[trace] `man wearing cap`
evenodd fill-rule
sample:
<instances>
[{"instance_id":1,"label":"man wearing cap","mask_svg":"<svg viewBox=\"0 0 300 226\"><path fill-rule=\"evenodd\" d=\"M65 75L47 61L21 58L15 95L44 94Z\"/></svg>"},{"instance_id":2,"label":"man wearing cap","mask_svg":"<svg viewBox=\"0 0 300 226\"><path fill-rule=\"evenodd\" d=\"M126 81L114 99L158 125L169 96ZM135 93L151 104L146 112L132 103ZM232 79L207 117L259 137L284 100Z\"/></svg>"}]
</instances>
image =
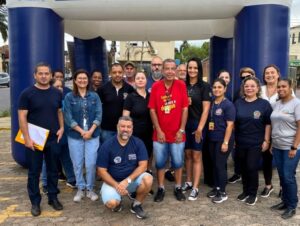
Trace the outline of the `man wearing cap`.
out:
<instances>
[{"instance_id":1,"label":"man wearing cap","mask_svg":"<svg viewBox=\"0 0 300 226\"><path fill-rule=\"evenodd\" d=\"M125 81L130 85L133 87L135 87L134 78L135 72L136 74L136 67L134 63L130 61L129 61L125 63L124 68Z\"/></svg>"}]
</instances>

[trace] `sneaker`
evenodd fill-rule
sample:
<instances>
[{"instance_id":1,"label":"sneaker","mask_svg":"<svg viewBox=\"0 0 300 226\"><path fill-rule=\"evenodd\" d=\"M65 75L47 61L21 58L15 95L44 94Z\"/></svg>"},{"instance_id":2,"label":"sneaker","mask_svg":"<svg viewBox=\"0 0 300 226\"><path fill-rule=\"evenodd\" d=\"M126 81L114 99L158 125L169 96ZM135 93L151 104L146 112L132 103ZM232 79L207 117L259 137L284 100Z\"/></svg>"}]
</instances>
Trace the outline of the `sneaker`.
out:
<instances>
[{"instance_id":1,"label":"sneaker","mask_svg":"<svg viewBox=\"0 0 300 226\"><path fill-rule=\"evenodd\" d=\"M183 194L184 193L188 191L193 189L192 185L189 185L186 181L182 187Z\"/></svg>"},{"instance_id":2,"label":"sneaker","mask_svg":"<svg viewBox=\"0 0 300 226\"><path fill-rule=\"evenodd\" d=\"M228 183L233 184L239 181L241 181L241 176L237 174L235 174L230 178L228 179Z\"/></svg>"},{"instance_id":3,"label":"sneaker","mask_svg":"<svg viewBox=\"0 0 300 226\"><path fill-rule=\"evenodd\" d=\"M162 202L164 198L165 194L165 189L161 188L158 188L157 192L154 198L154 202Z\"/></svg>"},{"instance_id":4,"label":"sneaker","mask_svg":"<svg viewBox=\"0 0 300 226\"><path fill-rule=\"evenodd\" d=\"M83 197L84 197L84 191L79 189L73 199L74 202L80 202Z\"/></svg>"},{"instance_id":5,"label":"sneaker","mask_svg":"<svg viewBox=\"0 0 300 226\"><path fill-rule=\"evenodd\" d=\"M218 189L217 188L213 188L210 192L207 193L207 197L212 198L216 196L218 192Z\"/></svg>"},{"instance_id":6,"label":"sneaker","mask_svg":"<svg viewBox=\"0 0 300 226\"><path fill-rule=\"evenodd\" d=\"M193 201L197 200L198 192L196 189L192 189L192 190L188 198L188 200Z\"/></svg>"},{"instance_id":7,"label":"sneaker","mask_svg":"<svg viewBox=\"0 0 300 226\"><path fill-rule=\"evenodd\" d=\"M176 188L174 190L174 194L177 200L180 201L185 201L186 199L185 195L184 195L181 187Z\"/></svg>"},{"instance_id":8,"label":"sneaker","mask_svg":"<svg viewBox=\"0 0 300 226\"><path fill-rule=\"evenodd\" d=\"M148 218L147 217L147 215L144 211L141 205L139 205L133 206L133 202L131 205L131 207L130 211L135 214L137 218L142 219Z\"/></svg>"},{"instance_id":9,"label":"sneaker","mask_svg":"<svg viewBox=\"0 0 300 226\"><path fill-rule=\"evenodd\" d=\"M246 201L246 200L249 196L243 192L242 194L241 192L240 196L239 194L237 198L238 200L243 202Z\"/></svg>"},{"instance_id":10,"label":"sneaker","mask_svg":"<svg viewBox=\"0 0 300 226\"><path fill-rule=\"evenodd\" d=\"M214 203L218 203L218 204L223 202L227 200L228 198L227 194L225 193L227 192L224 192L218 191L216 196L212 198L212 202Z\"/></svg>"},{"instance_id":11,"label":"sneaker","mask_svg":"<svg viewBox=\"0 0 300 226\"><path fill-rule=\"evenodd\" d=\"M174 172L175 171L173 171L169 169L165 171L165 177L168 181L173 182L175 181L174 174L173 176Z\"/></svg>"},{"instance_id":12,"label":"sneaker","mask_svg":"<svg viewBox=\"0 0 300 226\"><path fill-rule=\"evenodd\" d=\"M48 194L48 191L47 186L43 186L42 189L43 194Z\"/></svg>"},{"instance_id":13,"label":"sneaker","mask_svg":"<svg viewBox=\"0 0 300 226\"><path fill-rule=\"evenodd\" d=\"M88 190L86 194L86 197L91 199L91 201L95 201L98 200L98 196L94 191L90 190Z\"/></svg>"},{"instance_id":14,"label":"sneaker","mask_svg":"<svg viewBox=\"0 0 300 226\"><path fill-rule=\"evenodd\" d=\"M155 192L151 189L148 194L149 195L153 195L154 193Z\"/></svg>"},{"instance_id":15,"label":"sneaker","mask_svg":"<svg viewBox=\"0 0 300 226\"><path fill-rule=\"evenodd\" d=\"M260 196L265 198L269 197L271 193L272 193L274 189L272 185L271 186L270 188L265 187L263 191L261 192Z\"/></svg>"},{"instance_id":16,"label":"sneaker","mask_svg":"<svg viewBox=\"0 0 300 226\"><path fill-rule=\"evenodd\" d=\"M76 186L76 181L72 181L74 182L67 182L66 185L73 189L74 189L78 186Z\"/></svg>"},{"instance_id":17,"label":"sneaker","mask_svg":"<svg viewBox=\"0 0 300 226\"><path fill-rule=\"evenodd\" d=\"M251 206L255 205L256 201L257 201L257 197L255 196L249 196L245 201L245 202L247 205L251 205Z\"/></svg>"},{"instance_id":18,"label":"sneaker","mask_svg":"<svg viewBox=\"0 0 300 226\"><path fill-rule=\"evenodd\" d=\"M123 209L123 205L121 200L119 204L119 205L112 209L113 212L121 212Z\"/></svg>"}]
</instances>

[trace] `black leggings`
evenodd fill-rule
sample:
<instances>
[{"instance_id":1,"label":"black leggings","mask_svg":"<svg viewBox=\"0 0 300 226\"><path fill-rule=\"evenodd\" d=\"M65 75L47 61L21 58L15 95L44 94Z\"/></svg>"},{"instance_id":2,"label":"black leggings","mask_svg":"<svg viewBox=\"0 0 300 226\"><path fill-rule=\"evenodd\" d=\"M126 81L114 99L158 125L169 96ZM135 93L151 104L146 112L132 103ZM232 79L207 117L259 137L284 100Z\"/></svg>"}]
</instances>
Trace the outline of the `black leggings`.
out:
<instances>
[{"instance_id":1,"label":"black leggings","mask_svg":"<svg viewBox=\"0 0 300 226\"><path fill-rule=\"evenodd\" d=\"M271 185L272 183L272 169L273 171L272 164L273 156L270 151L270 149L269 149L262 153L263 160L262 163L264 177L265 181L265 185Z\"/></svg>"}]
</instances>

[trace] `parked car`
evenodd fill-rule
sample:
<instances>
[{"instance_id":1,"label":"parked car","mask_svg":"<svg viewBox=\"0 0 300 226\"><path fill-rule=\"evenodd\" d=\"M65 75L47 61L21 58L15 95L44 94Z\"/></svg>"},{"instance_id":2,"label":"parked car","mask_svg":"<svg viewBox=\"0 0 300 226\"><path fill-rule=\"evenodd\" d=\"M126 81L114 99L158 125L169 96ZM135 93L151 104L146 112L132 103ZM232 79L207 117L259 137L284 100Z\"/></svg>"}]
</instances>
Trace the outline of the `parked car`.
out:
<instances>
[{"instance_id":1,"label":"parked car","mask_svg":"<svg viewBox=\"0 0 300 226\"><path fill-rule=\"evenodd\" d=\"M4 72L0 72L0 85L3 85L9 87L10 85L10 78L9 74Z\"/></svg>"}]
</instances>

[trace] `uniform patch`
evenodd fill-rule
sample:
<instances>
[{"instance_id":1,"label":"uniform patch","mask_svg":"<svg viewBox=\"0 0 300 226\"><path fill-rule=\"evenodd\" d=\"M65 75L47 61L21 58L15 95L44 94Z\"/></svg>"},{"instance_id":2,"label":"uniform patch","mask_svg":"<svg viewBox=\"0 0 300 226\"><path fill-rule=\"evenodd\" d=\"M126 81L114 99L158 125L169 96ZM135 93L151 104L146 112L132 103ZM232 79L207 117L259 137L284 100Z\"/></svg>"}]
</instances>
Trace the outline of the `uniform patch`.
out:
<instances>
[{"instance_id":1,"label":"uniform patch","mask_svg":"<svg viewBox=\"0 0 300 226\"><path fill-rule=\"evenodd\" d=\"M261 112L257 110L256 111L255 110L253 114L254 118L255 119L259 119L261 115Z\"/></svg>"},{"instance_id":2,"label":"uniform patch","mask_svg":"<svg viewBox=\"0 0 300 226\"><path fill-rule=\"evenodd\" d=\"M114 159L114 163L118 164L121 163L122 159L120 156L116 156Z\"/></svg>"},{"instance_id":3,"label":"uniform patch","mask_svg":"<svg viewBox=\"0 0 300 226\"><path fill-rule=\"evenodd\" d=\"M129 154L128 157L129 160L136 160L137 159L136 154Z\"/></svg>"},{"instance_id":4,"label":"uniform patch","mask_svg":"<svg viewBox=\"0 0 300 226\"><path fill-rule=\"evenodd\" d=\"M223 112L221 108L217 108L219 109L216 109L215 114L219 116L222 115L222 111Z\"/></svg>"}]
</instances>

